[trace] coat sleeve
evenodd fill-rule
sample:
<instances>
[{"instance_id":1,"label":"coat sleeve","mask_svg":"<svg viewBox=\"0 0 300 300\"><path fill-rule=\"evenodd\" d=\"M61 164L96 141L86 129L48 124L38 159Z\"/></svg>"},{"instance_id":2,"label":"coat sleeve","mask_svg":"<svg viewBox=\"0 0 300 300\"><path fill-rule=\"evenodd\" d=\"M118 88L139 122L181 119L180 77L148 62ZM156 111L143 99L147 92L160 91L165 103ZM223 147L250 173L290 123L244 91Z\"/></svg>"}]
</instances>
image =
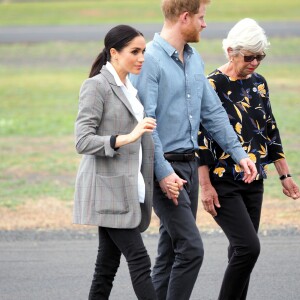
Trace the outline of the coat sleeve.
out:
<instances>
[{"instance_id":1,"label":"coat sleeve","mask_svg":"<svg viewBox=\"0 0 300 300\"><path fill-rule=\"evenodd\" d=\"M82 85L79 96L79 108L77 118L75 124L75 129L76 149L79 154L83 154L92 155L113 157L116 152L110 145L110 140L111 136L100 136L96 134L102 119L104 110L105 96L105 90L99 81L94 78L89 78Z\"/></svg>"}]
</instances>

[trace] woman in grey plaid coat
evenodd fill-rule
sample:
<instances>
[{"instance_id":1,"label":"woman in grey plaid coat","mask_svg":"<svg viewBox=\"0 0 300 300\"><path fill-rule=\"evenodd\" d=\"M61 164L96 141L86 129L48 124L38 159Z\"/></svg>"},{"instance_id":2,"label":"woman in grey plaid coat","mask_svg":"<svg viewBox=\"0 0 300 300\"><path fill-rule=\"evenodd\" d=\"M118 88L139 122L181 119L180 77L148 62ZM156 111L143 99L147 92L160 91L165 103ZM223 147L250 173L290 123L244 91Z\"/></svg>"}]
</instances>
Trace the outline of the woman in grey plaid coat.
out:
<instances>
[{"instance_id":1,"label":"woman in grey plaid coat","mask_svg":"<svg viewBox=\"0 0 300 300\"><path fill-rule=\"evenodd\" d=\"M154 147L151 134L156 125L155 119L145 117L143 107L137 97L137 92L131 84L128 78L128 73L139 74L144 60L145 40L142 34L130 26L120 25L110 29L105 38L105 47L96 59L92 67L89 78L82 85L79 98L79 110L75 126L76 146L78 153L83 154L76 180L74 210L74 223L80 224L95 225L99 227L99 246L94 275L88 299L108 299L111 291L114 278L120 263L121 253L126 257L134 290L138 299L157 300L150 276L150 259L141 237L140 231L144 231L150 223L152 204L153 165ZM175 187L170 185L170 189L176 196L178 191Z\"/></svg>"}]
</instances>

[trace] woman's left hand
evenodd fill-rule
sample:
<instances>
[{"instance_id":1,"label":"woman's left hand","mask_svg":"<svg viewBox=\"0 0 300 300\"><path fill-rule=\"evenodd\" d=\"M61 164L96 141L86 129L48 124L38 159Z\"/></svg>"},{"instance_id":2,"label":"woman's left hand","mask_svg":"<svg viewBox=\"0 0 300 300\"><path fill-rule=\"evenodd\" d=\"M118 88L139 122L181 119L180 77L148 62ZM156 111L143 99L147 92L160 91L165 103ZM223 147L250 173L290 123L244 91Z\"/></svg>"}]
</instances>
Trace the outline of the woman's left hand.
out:
<instances>
[{"instance_id":1,"label":"woman's left hand","mask_svg":"<svg viewBox=\"0 0 300 300\"><path fill-rule=\"evenodd\" d=\"M281 183L283 187L283 193L287 196L292 198L295 200L299 198L300 196L299 188L296 183L295 183L291 177L288 177L281 181Z\"/></svg>"},{"instance_id":2,"label":"woman's left hand","mask_svg":"<svg viewBox=\"0 0 300 300\"><path fill-rule=\"evenodd\" d=\"M172 195L173 196L176 198L178 198L180 192L178 183L176 182L167 182L167 184L166 185L169 191Z\"/></svg>"}]
</instances>

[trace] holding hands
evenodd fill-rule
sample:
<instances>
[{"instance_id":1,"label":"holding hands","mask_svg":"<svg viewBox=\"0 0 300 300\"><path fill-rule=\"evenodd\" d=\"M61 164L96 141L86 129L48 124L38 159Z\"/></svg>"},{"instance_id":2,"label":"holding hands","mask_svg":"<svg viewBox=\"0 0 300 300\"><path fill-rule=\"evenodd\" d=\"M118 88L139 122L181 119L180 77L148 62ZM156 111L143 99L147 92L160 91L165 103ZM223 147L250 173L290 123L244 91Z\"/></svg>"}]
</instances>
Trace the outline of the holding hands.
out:
<instances>
[{"instance_id":1,"label":"holding hands","mask_svg":"<svg viewBox=\"0 0 300 300\"><path fill-rule=\"evenodd\" d=\"M168 176L164 178L159 182L161 189L167 198L172 200L175 205L178 205L178 199L177 201L180 192L183 188L183 186L186 182L187 181L182 179L175 173L173 173Z\"/></svg>"}]
</instances>

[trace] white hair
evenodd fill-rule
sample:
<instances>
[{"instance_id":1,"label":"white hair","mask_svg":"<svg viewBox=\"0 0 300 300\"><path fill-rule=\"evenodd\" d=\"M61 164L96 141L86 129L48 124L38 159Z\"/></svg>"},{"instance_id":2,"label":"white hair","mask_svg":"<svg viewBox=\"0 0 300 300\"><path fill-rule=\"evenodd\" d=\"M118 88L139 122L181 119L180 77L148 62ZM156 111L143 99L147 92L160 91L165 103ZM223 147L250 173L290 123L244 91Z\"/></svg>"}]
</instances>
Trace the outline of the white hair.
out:
<instances>
[{"instance_id":1,"label":"white hair","mask_svg":"<svg viewBox=\"0 0 300 300\"><path fill-rule=\"evenodd\" d=\"M255 20L249 18L245 18L236 23L233 28L229 32L227 38L223 40L223 49L227 58L229 58L228 53L228 47L232 49L234 55L238 54L239 51L243 49L253 53L257 53L265 51L270 44L267 39L265 32L258 24Z\"/></svg>"}]
</instances>

